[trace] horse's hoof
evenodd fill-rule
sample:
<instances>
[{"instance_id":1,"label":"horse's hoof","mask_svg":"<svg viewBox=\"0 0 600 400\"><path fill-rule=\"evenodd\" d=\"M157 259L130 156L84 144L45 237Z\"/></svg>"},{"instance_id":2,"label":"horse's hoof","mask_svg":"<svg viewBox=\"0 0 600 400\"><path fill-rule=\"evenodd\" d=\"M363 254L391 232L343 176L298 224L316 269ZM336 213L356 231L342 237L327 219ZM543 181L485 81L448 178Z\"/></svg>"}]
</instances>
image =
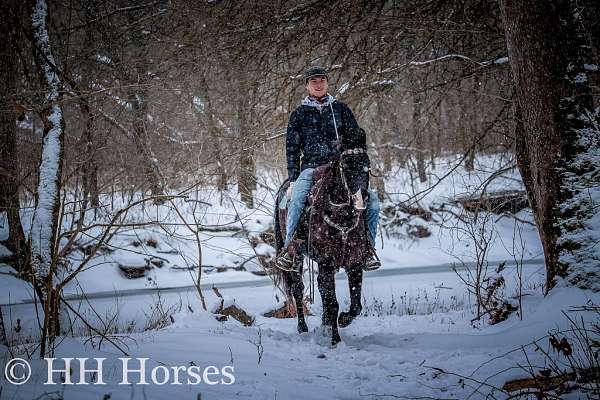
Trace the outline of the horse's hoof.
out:
<instances>
[{"instance_id":1,"label":"horse's hoof","mask_svg":"<svg viewBox=\"0 0 600 400\"><path fill-rule=\"evenodd\" d=\"M342 340L340 336L336 333L337 334L332 335L331 343L332 347L338 346L336 345L342 341Z\"/></svg>"},{"instance_id":2,"label":"horse's hoof","mask_svg":"<svg viewBox=\"0 0 600 400\"><path fill-rule=\"evenodd\" d=\"M354 318L347 312L341 312L338 318L338 323L339 327L344 328L351 324Z\"/></svg>"},{"instance_id":3,"label":"horse's hoof","mask_svg":"<svg viewBox=\"0 0 600 400\"><path fill-rule=\"evenodd\" d=\"M308 332L308 327L306 323L307 322L301 321L303 322L299 322L297 328L299 334L306 333Z\"/></svg>"},{"instance_id":4,"label":"horse's hoof","mask_svg":"<svg viewBox=\"0 0 600 400\"><path fill-rule=\"evenodd\" d=\"M344 328L350 325L357 316L360 315L360 311L356 312L341 312L338 317L338 326Z\"/></svg>"}]
</instances>

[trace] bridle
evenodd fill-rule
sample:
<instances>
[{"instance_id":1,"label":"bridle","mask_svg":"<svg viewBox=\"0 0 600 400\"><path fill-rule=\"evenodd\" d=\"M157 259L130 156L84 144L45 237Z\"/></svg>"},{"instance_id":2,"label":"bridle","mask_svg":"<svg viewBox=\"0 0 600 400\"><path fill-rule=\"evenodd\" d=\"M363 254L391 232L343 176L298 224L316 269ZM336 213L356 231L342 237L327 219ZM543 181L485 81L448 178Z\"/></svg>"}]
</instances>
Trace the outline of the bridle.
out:
<instances>
[{"instance_id":1,"label":"bridle","mask_svg":"<svg viewBox=\"0 0 600 400\"><path fill-rule=\"evenodd\" d=\"M346 206L350 205L350 200L351 196L349 187L344 172L342 159L346 156L352 155L365 154L366 150L362 148L356 148L352 149L348 149L342 152L339 159L338 166L338 171L344 186L346 190L347 196L348 201L344 203L335 203L329 199L330 205L334 207L339 207Z\"/></svg>"},{"instance_id":2,"label":"bridle","mask_svg":"<svg viewBox=\"0 0 600 400\"><path fill-rule=\"evenodd\" d=\"M366 153L365 149L359 148L345 150L341 153L337 166L340 177L345 187L347 198L347 202L343 203L334 203L331 199L330 193L327 196L329 204L332 208L340 208L346 206L352 206L351 201L351 196L349 187L344 173L344 169L342 160L344 156ZM341 232L343 243L345 247L349 233L358 227L362 216L362 209L358 213L354 213L354 220L351 226L343 226L333 221L328 215L323 212L322 217L326 224L340 232Z\"/></svg>"}]
</instances>

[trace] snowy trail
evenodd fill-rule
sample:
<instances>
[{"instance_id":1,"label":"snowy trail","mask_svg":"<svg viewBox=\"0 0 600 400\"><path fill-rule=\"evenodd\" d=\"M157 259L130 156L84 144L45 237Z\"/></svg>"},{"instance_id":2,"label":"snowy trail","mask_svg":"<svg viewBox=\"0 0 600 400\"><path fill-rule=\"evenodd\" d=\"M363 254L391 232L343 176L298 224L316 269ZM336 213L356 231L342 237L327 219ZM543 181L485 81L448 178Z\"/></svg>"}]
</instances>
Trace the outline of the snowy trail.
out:
<instances>
[{"instance_id":1,"label":"snowy trail","mask_svg":"<svg viewBox=\"0 0 600 400\"><path fill-rule=\"evenodd\" d=\"M198 293L195 286L188 285L183 287L131 289L116 291L70 295L66 295L66 299L73 308L88 321L103 326L105 321L110 321L122 331L126 330L128 326L133 326L136 332L147 329L148 321L158 319L157 313L172 314L187 308L199 309ZM455 272L451 271L452 263L435 265L404 268L387 268L365 273L363 284L363 298L376 303L382 299L379 293L375 294L373 288L393 282L405 282L400 286L394 285L386 289L386 296L393 295L398 299L403 295L412 296L417 299L434 295L436 289L432 282L443 282L442 286L450 282L455 290L444 290L441 301L452 296L464 298L466 292L455 289L460 286ZM236 298L245 310L257 315L261 315L276 305L280 296L270 278L253 276L256 279L215 283L208 282L201 285L203 294L209 306L216 300L212 289L215 285L224 295ZM17 324L22 332L35 336L39 312L34 301L28 299L21 302L9 303L1 306L7 331L12 331ZM341 309L345 308L348 294L347 275L341 271L335 278L338 282L336 290ZM525 274L534 275L543 267L543 259L523 260ZM75 322L76 331L81 333L83 328L81 320L77 318ZM320 308L320 297L316 288L316 308ZM465 266L457 267L458 272L473 265L465 262ZM507 262L507 268L514 269L514 263ZM499 263L490 263L491 272ZM305 285L309 284L305 275Z\"/></svg>"},{"instance_id":2,"label":"snowy trail","mask_svg":"<svg viewBox=\"0 0 600 400\"><path fill-rule=\"evenodd\" d=\"M105 321L111 321L121 332L126 331L128 326L133 326L133 332L139 332L147 329L149 322L158 319L157 312L168 315L190 308L196 310L200 309L197 289L193 286L170 288L152 288L80 295L67 297L69 304L89 322L103 326ZM455 272L450 269L450 263L432 266L394 269L388 268L366 273L363 283L363 302L365 312L369 312L369 303L372 303L372 312L380 312L383 302L391 302L390 298L400 301L405 297L407 303L404 307L419 313L418 307L429 308L433 306L418 303L438 302L433 307L445 306L451 302L450 297L455 296L454 302L469 303L469 299L465 298L465 292ZM268 277L254 280L202 284L202 291L210 309L212 303L217 301L212 290L214 284L226 297L235 298L244 309L254 315L261 315L275 306L281 297ZM38 314L34 301L27 301L2 307L5 324L10 332L18 323L21 331L35 336ZM338 282L336 290L341 310L348 308L348 293L347 276L343 272L337 274L336 278ZM543 268L543 260L527 260L524 264L525 275L534 276ZM80 319L75 320L75 331L82 335L83 326ZM320 297L316 289L315 312L320 315ZM490 271L496 266L491 262ZM305 285L309 281L305 276ZM514 266L506 268L514 270ZM380 288L385 287L384 293ZM408 304L412 300L414 304Z\"/></svg>"}]
</instances>

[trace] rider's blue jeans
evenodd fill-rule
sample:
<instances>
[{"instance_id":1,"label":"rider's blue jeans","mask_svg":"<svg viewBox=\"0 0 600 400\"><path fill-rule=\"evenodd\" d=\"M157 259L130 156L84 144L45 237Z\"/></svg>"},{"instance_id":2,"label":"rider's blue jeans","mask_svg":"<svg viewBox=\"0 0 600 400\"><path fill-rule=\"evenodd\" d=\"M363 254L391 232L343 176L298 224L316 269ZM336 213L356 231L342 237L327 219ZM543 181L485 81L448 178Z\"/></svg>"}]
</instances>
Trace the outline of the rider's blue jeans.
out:
<instances>
[{"instance_id":1,"label":"rider's blue jeans","mask_svg":"<svg viewBox=\"0 0 600 400\"><path fill-rule=\"evenodd\" d=\"M291 197L287 205L288 211L286 226L286 234L285 245L287 246L291 240L293 234L296 229L303 210L307 200L307 197L313 185L314 168L307 168L302 171L294 184ZM375 242L379 217L380 206L377 195L372 189L369 189L369 194L366 206L366 216L369 233L373 246L375 245Z\"/></svg>"}]
</instances>

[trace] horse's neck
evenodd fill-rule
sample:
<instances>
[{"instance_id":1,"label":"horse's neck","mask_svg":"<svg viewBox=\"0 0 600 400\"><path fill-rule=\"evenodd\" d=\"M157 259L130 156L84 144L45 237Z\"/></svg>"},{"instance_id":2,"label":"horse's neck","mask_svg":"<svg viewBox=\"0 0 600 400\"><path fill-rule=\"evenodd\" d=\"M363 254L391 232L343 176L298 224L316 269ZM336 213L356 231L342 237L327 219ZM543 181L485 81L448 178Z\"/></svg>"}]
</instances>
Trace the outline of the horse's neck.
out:
<instances>
[{"instance_id":1,"label":"horse's neck","mask_svg":"<svg viewBox=\"0 0 600 400\"><path fill-rule=\"evenodd\" d=\"M333 164L330 169L323 177L319 184L315 189L313 204L314 208L328 208L330 196L337 190L343 190L343 183L339 174L339 165Z\"/></svg>"}]
</instances>

